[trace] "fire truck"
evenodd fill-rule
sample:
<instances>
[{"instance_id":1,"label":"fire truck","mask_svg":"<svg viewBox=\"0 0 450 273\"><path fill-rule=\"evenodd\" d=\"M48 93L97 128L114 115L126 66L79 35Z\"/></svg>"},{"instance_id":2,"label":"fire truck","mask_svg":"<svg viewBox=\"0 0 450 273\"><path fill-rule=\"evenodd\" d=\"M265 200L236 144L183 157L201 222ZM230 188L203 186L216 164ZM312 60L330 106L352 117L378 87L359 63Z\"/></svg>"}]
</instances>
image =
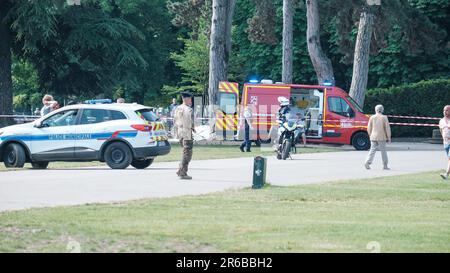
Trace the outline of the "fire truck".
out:
<instances>
[{"instance_id":1,"label":"fire truck","mask_svg":"<svg viewBox=\"0 0 450 273\"><path fill-rule=\"evenodd\" d=\"M276 121L279 108L278 97L282 96L291 100L291 118L303 119L307 141L311 143L352 144L356 150L366 150L370 148L370 141L367 131L369 116L364 114L362 110L354 100L343 90L337 87L328 85L274 84L270 81L262 81L258 83L244 83L240 106L239 102L239 92L237 83L221 82L219 90L219 108L216 114L216 135L225 137L234 133L235 139L243 139L243 122L237 122L243 118L238 116L246 106L252 110L252 128L250 135L252 141L269 143L276 139L278 125Z\"/></svg>"}]
</instances>

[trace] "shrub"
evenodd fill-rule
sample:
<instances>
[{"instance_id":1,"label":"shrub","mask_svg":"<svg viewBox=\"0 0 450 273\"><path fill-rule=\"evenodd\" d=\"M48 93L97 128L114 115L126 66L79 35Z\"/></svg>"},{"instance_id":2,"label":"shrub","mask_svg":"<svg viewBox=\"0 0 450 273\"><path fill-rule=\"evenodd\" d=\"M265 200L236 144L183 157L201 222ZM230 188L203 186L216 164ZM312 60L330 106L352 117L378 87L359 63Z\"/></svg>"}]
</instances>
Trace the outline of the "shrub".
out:
<instances>
[{"instance_id":1,"label":"shrub","mask_svg":"<svg viewBox=\"0 0 450 273\"><path fill-rule=\"evenodd\" d=\"M439 79L435 80L431 80L395 87L380 89L376 89L368 90L366 94L365 105L364 107L365 113L374 113L374 107L378 104L382 104L385 109L385 114L390 115L418 116L435 117L442 117L442 110L445 105L450 103L450 79ZM437 129L437 127L398 126L391 126L394 137L432 137L432 129ZM436 120L401 119L395 118L390 118L391 122L431 123L437 124L439 122Z\"/></svg>"}]
</instances>

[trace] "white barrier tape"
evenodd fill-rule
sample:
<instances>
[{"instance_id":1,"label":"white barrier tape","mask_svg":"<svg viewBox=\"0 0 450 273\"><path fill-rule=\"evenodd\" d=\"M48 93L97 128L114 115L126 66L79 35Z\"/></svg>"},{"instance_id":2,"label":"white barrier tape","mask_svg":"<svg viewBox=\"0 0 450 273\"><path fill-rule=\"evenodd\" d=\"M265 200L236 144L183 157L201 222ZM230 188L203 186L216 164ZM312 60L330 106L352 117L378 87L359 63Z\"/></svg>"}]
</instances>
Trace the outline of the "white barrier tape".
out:
<instances>
[{"instance_id":1,"label":"white barrier tape","mask_svg":"<svg viewBox=\"0 0 450 273\"><path fill-rule=\"evenodd\" d=\"M0 118L34 118L36 119L41 117L39 116L33 116L29 115L31 116L23 115L0 115Z\"/></svg>"},{"instance_id":2,"label":"white barrier tape","mask_svg":"<svg viewBox=\"0 0 450 273\"><path fill-rule=\"evenodd\" d=\"M365 121L361 121L347 120L332 120L314 119L303 119L303 121L316 121L325 122L344 123L357 123L366 124L369 122ZM263 121L276 120L272 122L275 124L277 124L276 119L262 118L250 118L253 122ZM195 120L221 120L224 118L197 118ZM163 118L160 120L164 121L173 120L173 118ZM245 119L243 118L237 118L238 120L242 121Z\"/></svg>"},{"instance_id":3,"label":"white barrier tape","mask_svg":"<svg viewBox=\"0 0 450 273\"><path fill-rule=\"evenodd\" d=\"M439 120L442 118L431 117L427 117L411 116L407 116L391 115L387 115L387 117L397 118L414 119L432 120Z\"/></svg>"},{"instance_id":4,"label":"white barrier tape","mask_svg":"<svg viewBox=\"0 0 450 273\"><path fill-rule=\"evenodd\" d=\"M426 124L410 123L390 123L390 125L408 126L417 126L434 127L439 127L439 124Z\"/></svg>"}]
</instances>

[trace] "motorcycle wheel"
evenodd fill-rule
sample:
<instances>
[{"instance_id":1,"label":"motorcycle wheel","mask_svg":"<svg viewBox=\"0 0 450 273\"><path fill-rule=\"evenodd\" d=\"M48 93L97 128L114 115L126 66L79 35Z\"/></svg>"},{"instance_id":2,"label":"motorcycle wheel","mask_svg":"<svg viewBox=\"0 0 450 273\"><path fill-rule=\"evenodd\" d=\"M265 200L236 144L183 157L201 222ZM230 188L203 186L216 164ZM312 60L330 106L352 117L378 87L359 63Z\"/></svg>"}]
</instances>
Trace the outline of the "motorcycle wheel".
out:
<instances>
[{"instance_id":1,"label":"motorcycle wheel","mask_svg":"<svg viewBox=\"0 0 450 273\"><path fill-rule=\"evenodd\" d=\"M288 157L290 152L291 146L291 140L286 140L283 144L282 151L282 155L281 155L283 160L286 160Z\"/></svg>"}]
</instances>

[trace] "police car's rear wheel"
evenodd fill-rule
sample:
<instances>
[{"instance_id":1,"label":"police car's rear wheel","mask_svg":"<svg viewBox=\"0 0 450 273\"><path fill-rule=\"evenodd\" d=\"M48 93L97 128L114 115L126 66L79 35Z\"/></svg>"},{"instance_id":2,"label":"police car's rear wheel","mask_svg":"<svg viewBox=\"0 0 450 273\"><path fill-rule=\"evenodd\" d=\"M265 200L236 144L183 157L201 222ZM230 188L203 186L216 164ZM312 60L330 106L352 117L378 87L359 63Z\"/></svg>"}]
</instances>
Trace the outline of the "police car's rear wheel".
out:
<instances>
[{"instance_id":1,"label":"police car's rear wheel","mask_svg":"<svg viewBox=\"0 0 450 273\"><path fill-rule=\"evenodd\" d=\"M141 160L133 160L131 164L134 168L139 169L144 169L148 167L153 163L154 159L152 157L151 159Z\"/></svg>"},{"instance_id":2,"label":"police car's rear wheel","mask_svg":"<svg viewBox=\"0 0 450 273\"><path fill-rule=\"evenodd\" d=\"M24 165L26 160L26 156L24 148L20 145L15 143L10 143L6 148L3 155L3 161L6 167L9 168L22 168Z\"/></svg>"},{"instance_id":3,"label":"police car's rear wheel","mask_svg":"<svg viewBox=\"0 0 450 273\"><path fill-rule=\"evenodd\" d=\"M48 167L49 163L50 162L32 162L31 164L33 169L46 169Z\"/></svg>"},{"instance_id":4,"label":"police car's rear wheel","mask_svg":"<svg viewBox=\"0 0 450 273\"><path fill-rule=\"evenodd\" d=\"M105 153L105 160L108 166L113 169L124 169L128 167L131 163L132 161L132 154L128 146L125 144L121 142L116 142L111 144L106 148Z\"/></svg>"}]
</instances>

